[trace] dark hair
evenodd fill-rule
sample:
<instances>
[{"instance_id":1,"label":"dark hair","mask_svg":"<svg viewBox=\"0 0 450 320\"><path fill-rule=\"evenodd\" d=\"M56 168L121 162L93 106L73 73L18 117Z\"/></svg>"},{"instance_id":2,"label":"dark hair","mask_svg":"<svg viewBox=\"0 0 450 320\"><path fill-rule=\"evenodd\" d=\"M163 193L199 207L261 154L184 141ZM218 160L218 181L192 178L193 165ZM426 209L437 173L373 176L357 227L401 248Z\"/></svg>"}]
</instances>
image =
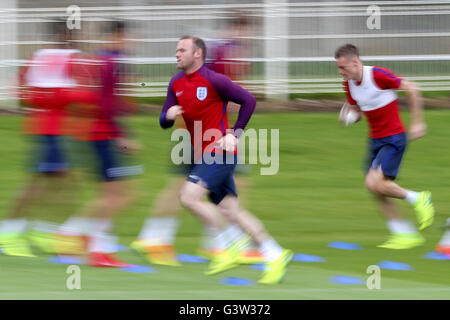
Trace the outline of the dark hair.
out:
<instances>
[{"instance_id":1,"label":"dark hair","mask_svg":"<svg viewBox=\"0 0 450 320\"><path fill-rule=\"evenodd\" d=\"M244 27L250 25L250 21L248 17L243 15L235 14L237 15L230 20L227 20L227 23L229 27Z\"/></svg>"},{"instance_id":2,"label":"dark hair","mask_svg":"<svg viewBox=\"0 0 450 320\"><path fill-rule=\"evenodd\" d=\"M201 49L202 51L202 58L204 62L206 57L207 51L206 46L204 41L200 38L193 36L186 35L186 36L181 37L180 40L182 40L191 39L194 45L194 50Z\"/></svg>"},{"instance_id":3,"label":"dark hair","mask_svg":"<svg viewBox=\"0 0 450 320\"><path fill-rule=\"evenodd\" d=\"M109 21L105 24L103 28L103 32L107 34L119 34L124 33L127 28L127 24L125 21L121 20L112 20L114 21Z\"/></svg>"},{"instance_id":4,"label":"dark hair","mask_svg":"<svg viewBox=\"0 0 450 320\"><path fill-rule=\"evenodd\" d=\"M359 51L357 47L355 45L351 44L347 44L340 46L335 52L335 59L337 59L344 56L355 56L359 58Z\"/></svg>"},{"instance_id":5,"label":"dark hair","mask_svg":"<svg viewBox=\"0 0 450 320\"><path fill-rule=\"evenodd\" d=\"M67 26L67 22L63 19L57 19L49 22L48 27L48 32L52 38L53 37L54 37L65 40L70 37L71 32L70 31Z\"/></svg>"}]
</instances>

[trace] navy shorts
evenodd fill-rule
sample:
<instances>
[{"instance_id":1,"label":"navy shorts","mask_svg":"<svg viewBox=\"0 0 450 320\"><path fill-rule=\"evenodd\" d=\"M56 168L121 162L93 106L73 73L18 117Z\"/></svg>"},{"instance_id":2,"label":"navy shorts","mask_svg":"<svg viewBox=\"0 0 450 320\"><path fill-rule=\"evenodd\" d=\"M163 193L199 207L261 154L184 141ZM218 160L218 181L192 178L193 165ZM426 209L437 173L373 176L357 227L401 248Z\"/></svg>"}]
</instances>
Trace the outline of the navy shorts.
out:
<instances>
[{"instance_id":1,"label":"navy shorts","mask_svg":"<svg viewBox=\"0 0 450 320\"><path fill-rule=\"evenodd\" d=\"M69 165L68 165L66 157L67 153L65 149L65 137L60 135L37 135L33 136L34 140L33 143L35 144L31 168L31 171L41 173L49 173L65 171Z\"/></svg>"},{"instance_id":2,"label":"navy shorts","mask_svg":"<svg viewBox=\"0 0 450 320\"><path fill-rule=\"evenodd\" d=\"M100 140L96 141L91 141L95 156L95 161L97 164L97 170L103 181L111 181L120 180L142 174L144 169L139 165L130 165L129 162L130 155L123 154L116 149L115 140Z\"/></svg>"},{"instance_id":3,"label":"navy shorts","mask_svg":"<svg viewBox=\"0 0 450 320\"><path fill-rule=\"evenodd\" d=\"M407 137L405 132L398 134L382 138L369 140L369 146L366 163L366 173L371 168L375 169L381 166L383 174L387 177L393 180L396 178L401 164L402 158L405 152L407 145Z\"/></svg>"},{"instance_id":4,"label":"navy shorts","mask_svg":"<svg viewBox=\"0 0 450 320\"><path fill-rule=\"evenodd\" d=\"M222 163L218 163L206 164L203 159L201 164L193 164L188 176L187 180L194 183L202 183L204 187L210 191L208 196L211 202L218 204L229 194L237 196L236 186L234 180L233 173L237 163L237 157L235 154L233 161L226 161L226 157L224 154Z\"/></svg>"}]
</instances>

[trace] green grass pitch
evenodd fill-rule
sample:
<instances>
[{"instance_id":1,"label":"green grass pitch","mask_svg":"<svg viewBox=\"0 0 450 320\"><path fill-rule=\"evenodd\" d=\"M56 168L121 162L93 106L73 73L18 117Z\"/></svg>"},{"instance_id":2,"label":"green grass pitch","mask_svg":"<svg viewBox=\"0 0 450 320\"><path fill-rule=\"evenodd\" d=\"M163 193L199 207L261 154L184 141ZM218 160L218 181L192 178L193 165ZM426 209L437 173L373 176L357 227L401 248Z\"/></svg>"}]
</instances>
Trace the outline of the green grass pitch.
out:
<instances>
[{"instance_id":1,"label":"green grass pitch","mask_svg":"<svg viewBox=\"0 0 450 320\"><path fill-rule=\"evenodd\" d=\"M364 185L362 165L367 139L365 122L346 128L339 126L336 113L289 113L255 114L248 127L280 130L280 165L278 174L271 176L259 176L259 166L254 166L248 177L248 186L240 195L245 206L262 220L269 231L284 247L291 248L294 252L322 256L327 262L313 263L292 262L283 283L275 286L230 286L217 283L224 277L229 276L258 280L261 272L242 266L209 278L203 274L206 264L183 264L182 268L155 266L156 273L129 273L114 269L91 268L81 264L81 290L66 289L67 265L47 263L48 255L41 254L35 259L0 256L0 299L260 299L450 299L449 261L429 260L422 257L428 252L433 250L443 233L441 226L450 215L450 111L427 111L426 115L429 131L427 136L410 144L401 169L398 182L406 188L432 191L437 213L435 225L423 232L427 240L425 245L411 250L397 251L375 248L388 237L387 228ZM160 130L157 115L142 115L128 119L127 124L144 147L138 158L145 165L145 175L136 183L140 195L137 202L116 219L116 229L122 245L128 245L138 233L153 201L167 180L170 131ZM29 152L25 137L19 132L21 116L2 116L0 120L0 133L2 137L2 156L0 170L0 217L4 216L27 177L25 170ZM383 260L409 263L415 270L409 271L381 270L381 290L370 290L364 285L345 285L328 283L334 275L356 276L366 282L366 268ZM50 205L44 202L33 215L59 221L76 210L93 195L94 182L82 179L81 188L73 191L73 204ZM201 224L187 212L183 210L176 245L178 253L195 254L201 235ZM332 240L358 243L364 250L339 250L326 247ZM129 263L144 265L146 261L131 252L120 252L119 256ZM402 200L397 204L408 218L414 219L412 208ZM409 115L403 112L402 117L407 120Z\"/></svg>"}]
</instances>

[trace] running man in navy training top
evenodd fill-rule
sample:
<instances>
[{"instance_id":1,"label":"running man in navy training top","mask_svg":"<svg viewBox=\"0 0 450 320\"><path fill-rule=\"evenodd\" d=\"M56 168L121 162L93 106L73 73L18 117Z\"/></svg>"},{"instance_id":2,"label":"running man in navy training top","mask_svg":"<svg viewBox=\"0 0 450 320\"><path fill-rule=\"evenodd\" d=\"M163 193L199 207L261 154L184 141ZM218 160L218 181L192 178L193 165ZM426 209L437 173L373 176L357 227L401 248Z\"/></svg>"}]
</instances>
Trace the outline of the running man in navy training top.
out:
<instances>
[{"instance_id":1,"label":"running man in navy training top","mask_svg":"<svg viewBox=\"0 0 450 320\"><path fill-rule=\"evenodd\" d=\"M266 284L279 283L282 279L293 254L290 250L282 248L265 230L263 224L254 216L240 207L234 182L233 172L237 162L237 145L239 136L237 132L244 130L255 108L256 100L252 95L225 76L211 70L204 66L206 48L203 39L191 36L185 36L180 39L176 49L177 67L182 70L170 80L166 100L160 118L160 124L163 129L172 127L176 118L182 114L191 137L191 141L194 148L194 163L187 179L180 191L180 200L183 205L205 222L218 230L217 240L223 242L227 248L224 254L213 258L206 273L209 275L216 274L234 267L238 264L238 255L250 239L237 236L232 229L223 224L220 214L226 217L230 222L234 222L251 235L254 241L258 244L267 262L267 266L259 282ZM233 128L229 128L227 118L227 104L230 100L241 106L238 118ZM198 130L200 121L202 133L208 130L217 133L212 141L202 141L200 147L194 139L194 129ZM202 200L207 194L212 203ZM212 157L216 160L209 165L208 157ZM213 140L214 147L210 148ZM227 161L231 157L234 161Z\"/></svg>"}]
</instances>

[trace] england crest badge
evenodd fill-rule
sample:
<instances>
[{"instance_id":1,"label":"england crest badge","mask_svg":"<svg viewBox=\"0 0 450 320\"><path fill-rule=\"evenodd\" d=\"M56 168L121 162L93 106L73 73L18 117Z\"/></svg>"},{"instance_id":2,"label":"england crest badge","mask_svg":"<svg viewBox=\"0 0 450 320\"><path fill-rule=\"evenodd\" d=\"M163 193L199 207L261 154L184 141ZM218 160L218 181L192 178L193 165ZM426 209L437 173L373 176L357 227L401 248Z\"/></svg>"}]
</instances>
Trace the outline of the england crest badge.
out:
<instances>
[{"instance_id":1,"label":"england crest badge","mask_svg":"<svg viewBox=\"0 0 450 320\"><path fill-rule=\"evenodd\" d=\"M201 101L203 101L207 96L207 87L198 87L197 90L197 98Z\"/></svg>"}]
</instances>

